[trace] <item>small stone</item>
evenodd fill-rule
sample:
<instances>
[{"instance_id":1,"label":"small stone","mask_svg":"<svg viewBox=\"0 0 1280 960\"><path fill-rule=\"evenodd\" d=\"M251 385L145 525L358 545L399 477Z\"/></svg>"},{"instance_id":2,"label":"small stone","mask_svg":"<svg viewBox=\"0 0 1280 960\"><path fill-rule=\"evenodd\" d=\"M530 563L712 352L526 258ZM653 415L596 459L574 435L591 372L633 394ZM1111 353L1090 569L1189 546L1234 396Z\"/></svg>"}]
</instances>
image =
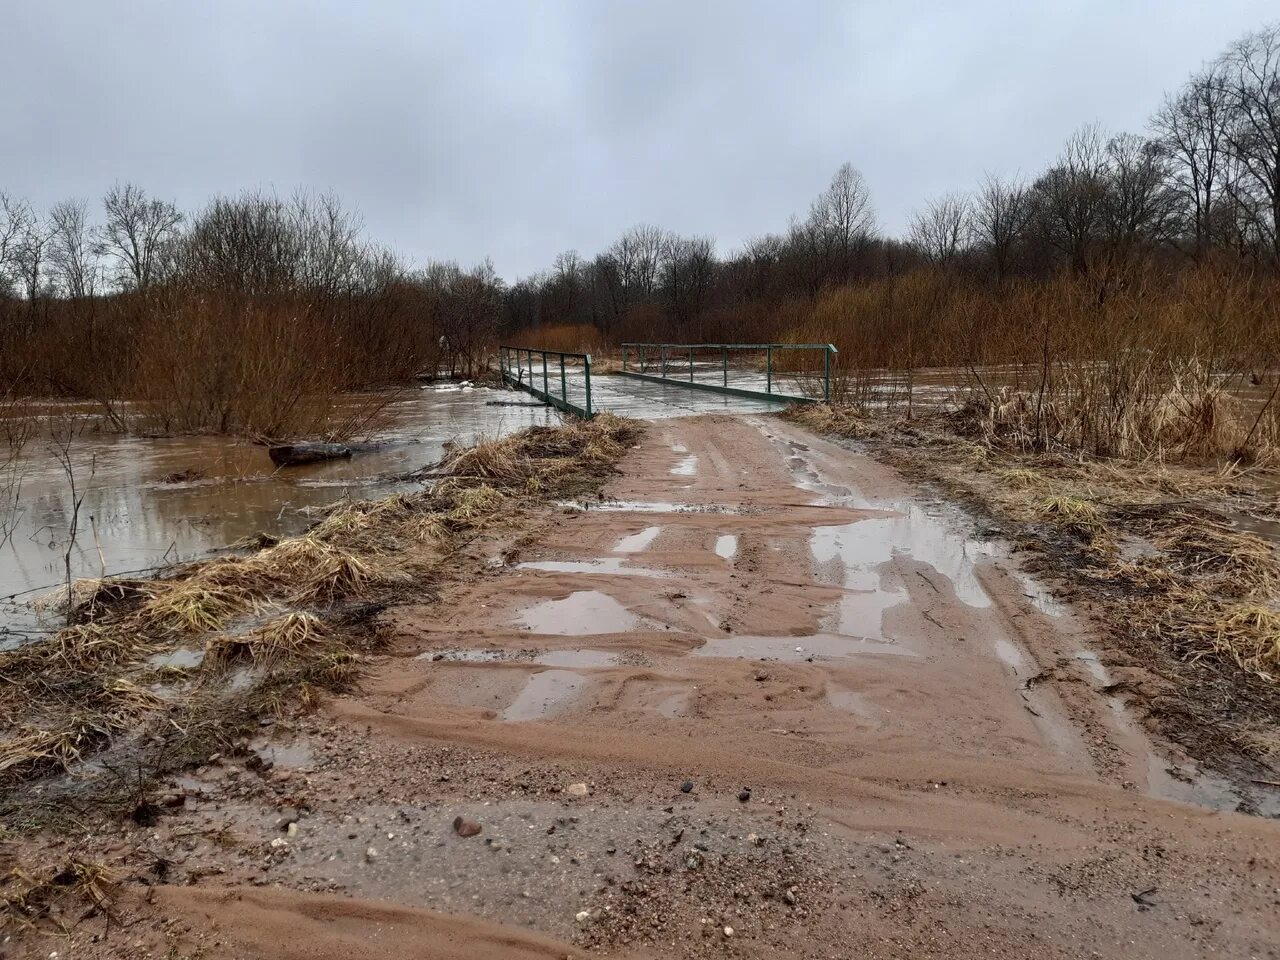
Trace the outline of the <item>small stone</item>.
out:
<instances>
[{"instance_id":1,"label":"small stone","mask_svg":"<svg viewBox=\"0 0 1280 960\"><path fill-rule=\"evenodd\" d=\"M770 675L765 670L757 670L754 674L755 681L762 682L768 680Z\"/></svg>"},{"instance_id":2,"label":"small stone","mask_svg":"<svg viewBox=\"0 0 1280 960\"><path fill-rule=\"evenodd\" d=\"M788 888L783 895L784 902L789 905L794 905L796 902L796 896L793 888Z\"/></svg>"},{"instance_id":3,"label":"small stone","mask_svg":"<svg viewBox=\"0 0 1280 960\"><path fill-rule=\"evenodd\" d=\"M725 926L722 931L725 938L729 938L733 936L735 932L733 927L729 926Z\"/></svg>"},{"instance_id":4,"label":"small stone","mask_svg":"<svg viewBox=\"0 0 1280 960\"><path fill-rule=\"evenodd\" d=\"M691 780L686 780L681 783L680 788L681 792L688 794L694 789L694 782Z\"/></svg>"},{"instance_id":5,"label":"small stone","mask_svg":"<svg viewBox=\"0 0 1280 960\"><path fill-rule=\"evenodd\" d=\"M591 918L591 914L589 910L581 910L576 915L576 921L579 923L583 923L587 921Z\"/></svg>"},{"instance_id":6,"label":"small stone","mask_svg":"<svg viewBox=\"0 0 1280 960\"><path fill-rule=\"evenodd\" d=\"M482 832L482 826L477 822L466 817L459 815L453 820L453 828L456 834L461 837L470 837L478 835Z\"/></svg>"},{"instance_id":7,"label":"small stone","mask_svg":"<svg viewBox=\"0 0 1280 960\"><path fill-rule=\"evenodd\" d=\"M168 808L175 808L184 806L186 801L186 793L171 793L163 796L160 800L160 806Z\"/></svg>"},{"instance_id":8,"label":"small stone","mask_svg":"<svg viewBox=\"0 0 1280 960\"><path fill-rule=\"evenodd\" d=\"M270 842L270 846L274 849L278 849L289 845L286 839L277 837Z\"/></svg>"},{"instance_id":9,"label":"small stone","mask_svg":"<svg viewBox=\"0 0 1280 960\"><path fill-rule=\"evenodd\" d=\"M365 857L367 861L372 862L378 859L379 854L375 847L369 846L365 852Z\"/></svg>"},{"instance_id":10,"label":"small stone","mask_svg":"<svg viewBox=\"0 0 1280 960\"><path fill-rule=\"evenodd\" d=\"M576 797L586 797L589 793L589 789L586 783L575 783L568 786L565 791L568 795Z\"/></svg>"},{"instance_id":11,"label":"small stone","mask_svg":"<svg viewBox=\"0 0 1280 960\"><path fill-rule=\"evenodd\" d=\"M299 831L299 827L297 822L292 822L287 825L286 831L287 837L296 837Z\"/></svg>"},{"instance_id":12,"label":"small stone","mask_svg":"<svg viewBox=\"0 0 1280 960\"><path fill-rule=\"evenodd\" d=\"M751 799L751 792L750 788L744 788L737 795L738 800L745 803Z\"/></svg>"}]
</instances>

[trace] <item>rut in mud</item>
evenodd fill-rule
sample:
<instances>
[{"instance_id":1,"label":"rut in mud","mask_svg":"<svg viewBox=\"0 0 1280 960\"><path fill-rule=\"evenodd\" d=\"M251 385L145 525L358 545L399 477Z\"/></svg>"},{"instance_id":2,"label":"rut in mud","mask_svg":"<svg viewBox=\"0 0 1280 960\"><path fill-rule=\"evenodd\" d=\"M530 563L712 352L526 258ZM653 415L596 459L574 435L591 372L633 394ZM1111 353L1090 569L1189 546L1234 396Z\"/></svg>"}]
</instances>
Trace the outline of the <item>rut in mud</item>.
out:
<instances>
[{"instance_id":1,"label":"rut in mud","mask_svg":"<svg viewBox=\"0 0 1280 960\"><path fill-rule=\"evenodd\" d=\"M398 607L386 616L394 650L354 694L332 702L326 713L256 745L269 768L253 778L215 763L183 783L186 807L147 831L172 876L153 898L167 919L143 926L149 947L173 946L179 956L400 957L412 946L436 957L563 956L598 950L621 956L884 957L1275 956L1280 872L1277 822L1232 811L1255 800L1153 746L1123 700L1123 683L1093 646L1087 621L1023 575L1003 544L977 536L967 518L922 496L886 467L775 418L711 416L655 423L599 503L564 505L520 544L496 544L484 576L449 589L438 605ZM456 816L477 822L478 835L453 828Z\"/></svg>"}]
</instances>

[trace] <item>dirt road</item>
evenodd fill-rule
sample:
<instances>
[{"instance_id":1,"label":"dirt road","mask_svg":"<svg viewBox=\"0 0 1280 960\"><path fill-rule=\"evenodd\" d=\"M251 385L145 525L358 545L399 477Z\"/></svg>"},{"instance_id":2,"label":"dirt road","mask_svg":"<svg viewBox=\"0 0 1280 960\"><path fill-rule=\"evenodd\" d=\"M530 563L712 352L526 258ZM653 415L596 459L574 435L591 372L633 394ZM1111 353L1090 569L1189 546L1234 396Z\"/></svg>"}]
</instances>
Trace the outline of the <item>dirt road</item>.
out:
<instances>
[{"instance_id":1,"label":"dirt road","mask_svg":"<svg viewBox=\"0 0 1280 960\"><path fill-rule=\"evenodd\" d=\"M482 573L429 606L394 611L395 653L355 695L337 701L289 742L262 747L277 769L266 794L223 794L225 774L205 770L182 817L162 825L165 843L192 817L257 836L266 854L226 854L210 839L190 839L182 857L188 876L221 871L218 881L156 888L166 941L203 956L390 958L584 955L794 957L1274 957L1280 950L1280 827L1275 820L1212 809L1235 804L1228 786L1192 775L1148 741L1124 704L1123 677L1092 644L1088 623L1025 578L997 540L976 538L973 522L909 486L884 466L772 417L704 417L655 423L598 506L553 514L530 542L495 545ZM479 834L460 836L454 817L475 821Z\"/></svg>"}]
</instances>

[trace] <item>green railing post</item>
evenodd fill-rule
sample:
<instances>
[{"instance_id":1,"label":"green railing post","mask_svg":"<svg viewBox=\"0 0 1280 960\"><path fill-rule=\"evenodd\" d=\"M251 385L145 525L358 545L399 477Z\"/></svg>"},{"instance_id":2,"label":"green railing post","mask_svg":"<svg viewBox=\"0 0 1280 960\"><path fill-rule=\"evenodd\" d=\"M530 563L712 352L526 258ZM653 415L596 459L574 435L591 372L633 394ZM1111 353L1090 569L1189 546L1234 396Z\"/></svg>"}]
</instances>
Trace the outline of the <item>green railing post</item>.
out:
<instances>
[{"instance_id":1,"label":"green railing post","mask_svg":"<svg viewBox=\"0 0 1280 960\"><path fill-rule=\"evenodd\" d=\"M589 420L593 416L592 405L591 372L591 358L589 354L584 356L584 365L586 390L585 407L586 416Z\"/></svg>"},{"instance_id":2,"label":"green railing post","mask_svg":"<svg viewBox=\"0 0 1280 960\"><path fill-rule=\"evenodd\" d=\"M727 366L728 350L727 346L722 346L722 375L723 387L727 389Z\"/></svg>"},{"instance_id":3,"label":"green railing post","mask_svg":"<svg viewBox=\"0 0 1280 960\"><path fill-rule=\"evenodd\" d=\"M767 348L767 386L766 393L772 393L772 345Z\"/></svg>"},{"instance_id":4,"label":"green railing post","mask_svg":"<svg viewBox=\"0 0 1280 960\"><path fill-rule=\"evenodd\" d=\"M666 345L660 345L660 375L662 378L666 378L667 363L667 350Z\"/></svg>"},{"instance_id":5,"label":"green railing post","mask_svg":"<svg viewBox=\"0 0 1280 960\"><path fill-rule=\"evenodd\" d=\"M544 398L548 399L550 398L549 389L549 384L547 360L547 354L545 350L542 353L542 363L544 383Z\"/></svg>"},{"instance_id":6,"label":"green railing post","mask_svg":"<svg viewBox=\"0 0 1280 960\"><path fill-rule=\"evenodd\" d=\"M693 349L691 345L688 352L689 356L689 379L692 383L694 379L694 372Z\"/></svg>"},{"instance_id":7,"label":"green railing post","mask_svg":"<svg viewBox=\"0 0 1280 960\"><path fill-rule=\"evenodd\" d=\"M824 351L824 402L830 403L830 384L831 362L831 347L829 344Z\"/></svg>"},{"instance_id":8,"label":"green railing post","mask_svg":"<svg viewBox=\"0 0 1280 960\"><path fill-rule=\"evenodd\" d=\"M565 362L565 356L561 353L560 358L561 399L563 404L567 405L567 380Z\"/></svg>"}]
</instances>

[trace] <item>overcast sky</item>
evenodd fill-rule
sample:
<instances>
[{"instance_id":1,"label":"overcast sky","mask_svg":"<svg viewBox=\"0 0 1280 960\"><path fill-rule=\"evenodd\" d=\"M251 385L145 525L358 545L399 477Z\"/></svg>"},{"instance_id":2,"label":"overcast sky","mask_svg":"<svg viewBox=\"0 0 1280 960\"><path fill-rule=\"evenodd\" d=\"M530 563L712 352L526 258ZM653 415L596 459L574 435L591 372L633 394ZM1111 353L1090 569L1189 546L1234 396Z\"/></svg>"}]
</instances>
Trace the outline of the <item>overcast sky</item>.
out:
<instances>
[{"instance_id":1,"label":"overcast sky","mask_svg":"<svg viewBox=\"0 0 1280 960\"><path fill-rule=\"evenodd\" d=\"M912 210L928 197L972 186L985 171L1033 174L1050 161L1072 129L1087 121L1139 132L1165 92L1239 35L1277 17L1275 0L1035 2L820 2L816 0L583 0L579 2L372 0L285 2L278 0L0 0L0 42L6 120L0 137L0 188L44 206L69 196L96 198L115 180L132 180L190 210L214 194L254 188L333 190L364 215L368 233L412 259L455 258L467 265L488 255L508 280L544 267L564 248L592 255L637 221L715 237L722 254L800 214L846 159L865 172L882 228L900 234Z\"/></svg>"}]
</instances>

